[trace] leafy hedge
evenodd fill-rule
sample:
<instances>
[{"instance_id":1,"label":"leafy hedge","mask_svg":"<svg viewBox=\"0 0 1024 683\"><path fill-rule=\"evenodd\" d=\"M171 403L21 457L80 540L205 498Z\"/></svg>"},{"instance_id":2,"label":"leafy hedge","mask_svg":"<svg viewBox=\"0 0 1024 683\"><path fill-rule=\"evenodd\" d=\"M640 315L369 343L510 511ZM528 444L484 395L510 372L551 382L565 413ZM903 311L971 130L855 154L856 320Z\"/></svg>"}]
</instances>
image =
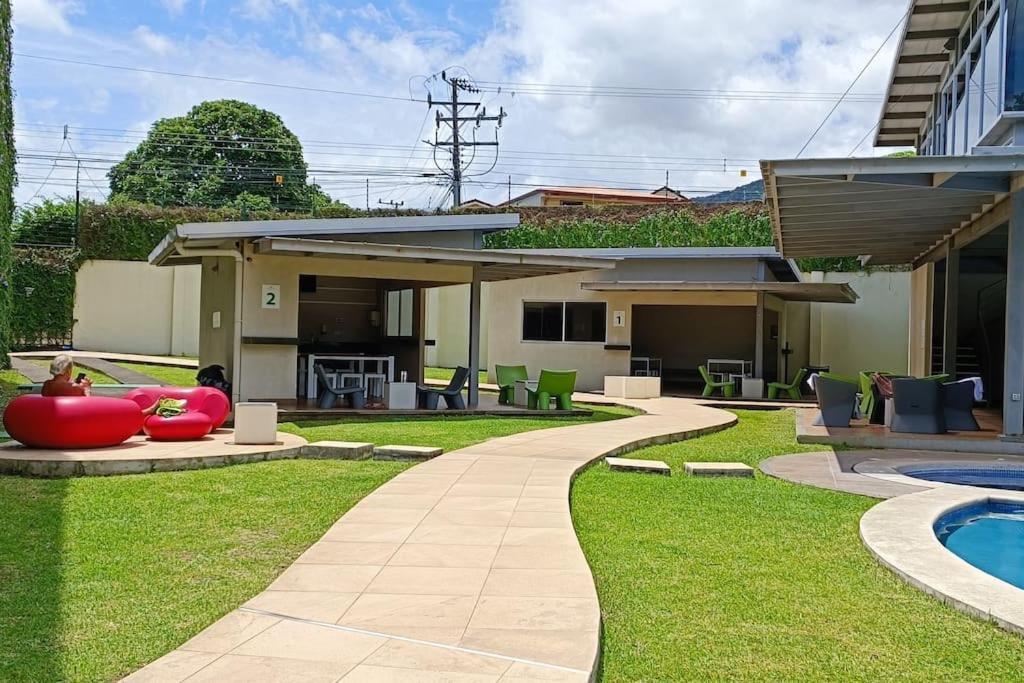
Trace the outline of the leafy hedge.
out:
<instances>
[{"instance_id":1,"label":"leafy hedge","mask_svg":"<svg viewBox=\"0 0 1024 683\"><path fill-rule=\"evenodd\" d=\"M14 348L34 348L58 346L69 342L73 325L73 314L76 274L81 261L80 251L72 248L34 248L16 248L13 253L13 267L11 271L11 290L14 294L11 324L11 343Z\"/></svg>"},{"instance_id":2,"label":"leafy hedge","mask_svg":"<svg viewBox=\"0 0 1024 683\"><path fill-rule=\"evenodd\" d=\"M10 348L12 309L12 299L9 284L11 269L10 239L13 216L13 189L16 181L15 170L15 152L13 126L13 95L10 78L11 64L11 0L0 0L0 366L7 367L9 363L8 352Z\"/></svg>"}]
</instances>

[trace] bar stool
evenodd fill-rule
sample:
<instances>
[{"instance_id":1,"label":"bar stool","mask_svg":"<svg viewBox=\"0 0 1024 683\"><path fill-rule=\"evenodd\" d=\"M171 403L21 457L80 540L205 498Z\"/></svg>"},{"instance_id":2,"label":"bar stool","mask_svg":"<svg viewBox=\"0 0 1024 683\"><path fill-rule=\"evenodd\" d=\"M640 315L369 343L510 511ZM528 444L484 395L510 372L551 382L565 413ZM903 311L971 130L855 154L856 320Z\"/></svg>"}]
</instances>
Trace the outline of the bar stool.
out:
<instances>
[{"instance_id":1,"label":"bar stool","mask_svg":"<svg viewBox=\"0 0 1024 683\"><path fill-rule=\"evenodd\" d=\"M383 400L384 396L384 386L387 376L383 373L366 373L363 375L365 382L364 384L366 388L367 398L371 398Z\"/></svg>"}]
</instances>

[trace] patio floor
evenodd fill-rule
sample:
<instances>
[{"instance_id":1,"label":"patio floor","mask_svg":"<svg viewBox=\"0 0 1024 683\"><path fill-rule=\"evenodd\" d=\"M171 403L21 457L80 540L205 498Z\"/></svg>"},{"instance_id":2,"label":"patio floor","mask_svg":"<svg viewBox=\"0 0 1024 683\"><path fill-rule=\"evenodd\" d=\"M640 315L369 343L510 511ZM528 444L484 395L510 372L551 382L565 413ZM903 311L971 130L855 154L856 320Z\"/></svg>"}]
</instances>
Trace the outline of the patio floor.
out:
<instances>
[{"instance_id":1,"label":"patio floor","mask_svg":"<svg viewBox=\"0 0 1024 683\"><path fill-rule=\"evenodd\" d=\"M332 417L358 415L372 416L391 415L436 416L469 415L501 415L525 417L547 417L555 415L568 416L589 416L593 412L585 409L575 409L570 411L538 410L530 410L524 407L498 404L497 393L480 393L478 406L474 409L451 410L445 409L443 399L438 410L390 410L386 408L370 408L355 410L343 406L329 409L319 409L314 402L306 399L286 400L278 400L279 420L283 422L313 419L328 419Z\"/></svg>"},{"instance_id":2,"label":"patio floor","mask_svg":"<svg viewBox=\"0 0 1024 683\"><path fill-rule=\"evenodd\" d=\"M593 578L576 537L569 511L569 488L574 473L597 458L651 444L680 440L734 425L736 416L683 399L661 399L618 401L642 409L646 414L614 421L561 427L512 435L454 451L407 470L363 499L264 591L178 648L125 680L136 681L269 680L503 680L589 681L597 674L601 618Z\"/></svg>"},{"instance_id":3,"label":"patio floor","mask_svg":"<svg viewBox=\"0 0 1024 683\"><path fill-rule=\"evenodd\" d=\"M816 409L796 411L797 442L804 444L818 444L859 448L877 448L988 453L1015 455L1024 455L1024 442L1005 440L1001 438L1002 423L1000 411L988 409L976 409L974 413L982 430L975 432L950 432L943 434L921 434L895 433L881 425L872 425L863 420L854 420L849 428L826 427L813 424L818 414Z\"/></svg>"},{"instance_id":4,"label":"patio floor","mask_svg":"<svg viewBox=\"0 0 1024 683\"><path fill-rule=\"evenodd\" d=\"M0 473L48 477L97 476L206 468L230 464L295 457L306 440L296 435L278 432L278 443L273 445L237 445L233 443L234 431L229 429L220 429L199 440L183 442L154 442L143 436L135 436L117 446L99 449L55 450L28 448L14 441L0 444Z\"/></svg>"}]
</instances>

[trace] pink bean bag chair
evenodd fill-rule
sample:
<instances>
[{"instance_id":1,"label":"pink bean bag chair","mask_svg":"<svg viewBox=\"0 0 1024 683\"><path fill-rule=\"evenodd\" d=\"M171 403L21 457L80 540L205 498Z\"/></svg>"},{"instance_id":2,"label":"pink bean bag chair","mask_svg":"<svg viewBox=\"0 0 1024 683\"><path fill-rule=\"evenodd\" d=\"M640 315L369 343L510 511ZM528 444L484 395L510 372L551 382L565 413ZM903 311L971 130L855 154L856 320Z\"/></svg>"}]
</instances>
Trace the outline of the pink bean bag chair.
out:
<instances>
[{"instance_id":1,"label":"pink bean bag chair","mask_svg":"<svg viewBox=\"0 0 1024 683\"><path fill-rule=\"evenodd\" d=\"M138 432L142 426L143 416L138 404L129 400L107 397L45 397L33 394L20 396L11 401L4 412L3 421L5 429L12 438L28 447L51 449L81 449L111 447L120 444Z\"/></svg>"},{"instance_id":2,"label":"pink bean bag chair","mask_svg":"<svg viewBox=\"0 0 1024 683\"><path fill-rule=\"evenodd\" d=\"M186 401L187 414L192 413L203 413L208 417L211 424L211 430L218 429L225 421L231 409L230 401L221 391L208 387L143 387L128 391L123 398L136 402L143 411L150 407L162 396ZM175 420L179 418L170 418Z\"/></svg>"}]
</instances>

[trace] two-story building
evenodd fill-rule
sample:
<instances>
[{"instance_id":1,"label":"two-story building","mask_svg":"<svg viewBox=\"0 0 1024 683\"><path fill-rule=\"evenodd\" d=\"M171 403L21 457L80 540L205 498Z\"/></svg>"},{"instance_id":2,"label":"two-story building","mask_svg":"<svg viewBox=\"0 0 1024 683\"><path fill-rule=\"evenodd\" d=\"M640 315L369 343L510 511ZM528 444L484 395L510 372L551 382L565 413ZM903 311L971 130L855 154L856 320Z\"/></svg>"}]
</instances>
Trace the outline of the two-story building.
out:
<instances>
[{"instance_id":1,"label":"two-story building","mask_svg":"<svg viewBox=\"0 0 1024 683\"><path fill-rule=\"evenodd\" d=\"M1024 437L1024 101L1024 0L912 0L890 75L888 90L877 125L876 147L912 147L919 156L907 158L790 159L762 162L767 202L772 213L776 243L784 257L858 256L869 265L909 265L912 269L909 338L911 371L918 375L936 371L982 375L990 402L1002 407L1004 437Z\"/></svg>"}]
</instances>

